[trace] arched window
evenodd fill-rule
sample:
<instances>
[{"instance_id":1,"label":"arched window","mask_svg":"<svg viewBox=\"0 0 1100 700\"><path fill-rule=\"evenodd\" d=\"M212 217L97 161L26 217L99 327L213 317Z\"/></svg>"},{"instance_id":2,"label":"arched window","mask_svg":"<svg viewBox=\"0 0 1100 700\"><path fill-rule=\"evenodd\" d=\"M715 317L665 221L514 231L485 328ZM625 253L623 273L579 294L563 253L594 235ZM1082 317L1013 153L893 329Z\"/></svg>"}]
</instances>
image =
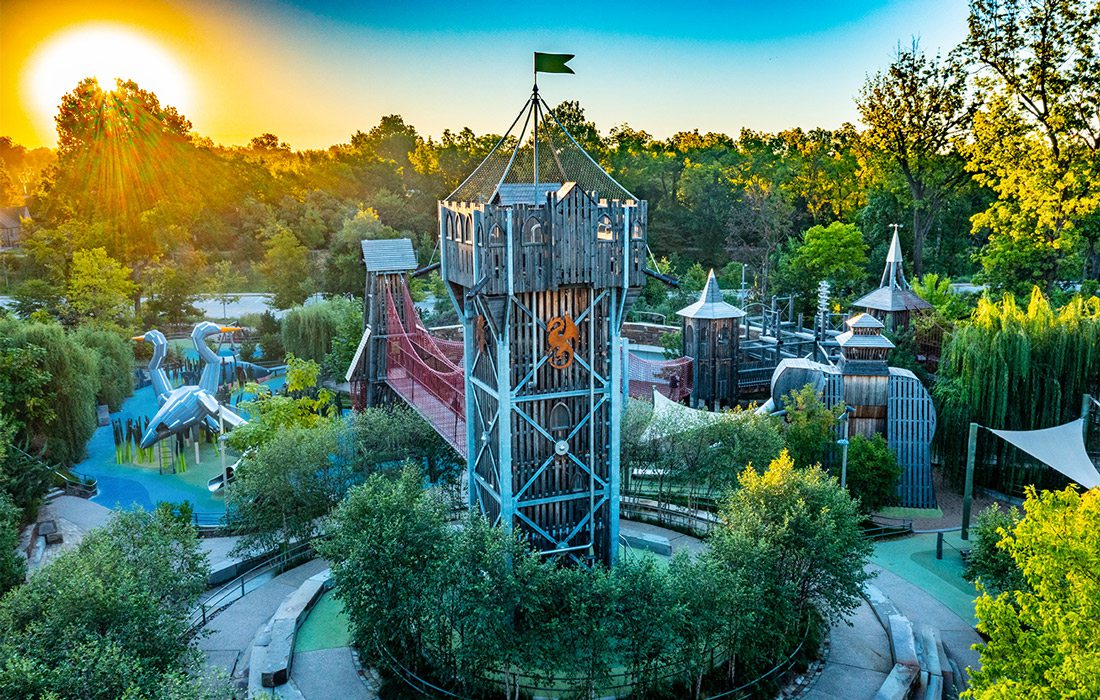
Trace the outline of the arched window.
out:
<instances>
[{"instance_id":1,"label":"arched window","mask_svg":"<svg viewBox=\"0 0 1100 700\"><path fill-rule=\"evenodd\" d=\"M550 418L550 433L557 439L564 439L568 434L572 427L572 421L570 411L565 403L559 401L552 407Z\"/></svg>"},{"instance_id":2,"label":"arched window","mask_svg":"<svg viewBox=\"0 0 1100 700\"><path fill-rule=\"evenodd\" d=\"M542 223L538 217L532 215L528 217L524 225L524 243L529 244L540 244L545 242Z\"/></svg>"},{"instance_id":3,"label":"arched window","mask_svg":"<svg viewBox=\"0 0 1100 700\"><path fill-rule=\"evenodd\" d=\"M446 240L455 240L455 228L454 215L449 213L445 215L444 224L444 232Z\"/></svg>"},{"instance_id":4,"label":"arched window","mask_svg":"<svg viewBox=\"0 0 1100 700\"><path fill-rule=\"evenodd\" d=\"M631 229L631 238L634 240L643 240L645 237L645 230L641 220L635 220Z\"/></svg>"},{"instance_id":5,"label":"arched window","mask_svg":"<svg viewBox=\"0 0 1100 700\"><path fill-rule=\"evenodd\" d=\"M505 234L500 225L498 224L494 224L490 232L489 245L494 246L501 246L505 244Z\"/></svg>"},{"instance_id":6,"label":"arched window","mask_svg":"<svg viewBox=\"0 0 1100 700\"><path fill-rule=\"evenodd\" d=\"M599 219L597 227L597 240L608 241L613 240L613 225L611 217L605 213Z\"/></svg>"}]
</instances>

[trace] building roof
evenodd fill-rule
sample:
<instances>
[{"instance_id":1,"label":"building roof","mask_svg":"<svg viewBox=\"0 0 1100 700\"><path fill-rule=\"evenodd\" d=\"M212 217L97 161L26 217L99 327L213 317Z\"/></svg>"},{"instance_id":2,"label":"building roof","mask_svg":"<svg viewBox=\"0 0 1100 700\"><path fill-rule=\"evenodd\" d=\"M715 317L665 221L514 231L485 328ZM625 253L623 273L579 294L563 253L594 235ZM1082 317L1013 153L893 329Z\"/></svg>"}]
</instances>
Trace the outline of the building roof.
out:
<instances>
[{"instance_id":1,"label":"building roof","mask_svg":"<svg viewBox=\"0 0 1100 700\"><path fill-rule=\"evenodd\" d=\"M859 313L845 320L845 324L851 329L861 328L862 329L882 329L886 326L882 322L870 314L866 313Z\"/></svg>"},{"instance_id":2,"label":"building roof","mask_svg":"<svg viewBox=\"0 0 1100 700\"><path fill-rule=\"evenodd\" d=\"M931 305L912 291L904 275L902 253L899 237L895 229L891 243L879 288L865 295L853 303L853 306L887 312L892 312L930 308Z\"/></svg>"},{"instance_id":3,"label":"building roof","mask_svg":"<svg viewBox=\"0 0 1100 700\"><path fill-rule=\"evenodd\" d=\"M929 303L910 290L896 287L881 287L853 302L853 307L889 312L926 309L932 307Z\"/></svg>"},{"instance_id":4,"label":"building roof","mask_svg":"<svg viewBox=\"0 0 1100 700\"><path fill-rule=\"evenodd\" d=\"M743 317L747 314L739 308L726 302L718 285L713 269L711 269L706 283L698 301L678 311L677 314L685 318L706 319L716 319L739 318Z\"/></svg>"},{"instance_id":5,"label":"building roof","mask_svg":"<svg viewBox=\"0 0 1100 700\"><path fill-rule=\"evenodd\" d=\"M411 240L406 238L395 239L367 240L361 241L362 258L367 271L373 273L410 271L417 269L417 263Z\"/></svg>"},{"instance_id":6,"label":"building roof","mask_svg":"<svg viewBox=\"0 0 1100 700\"><path fill-rule=\"evenodd\" d=\"M858 334L852 331L847 331L836 336L836 340L842 350L853 348L880 348L891 349L896 346L886 337L878 334Z\"/></svg>"},{"instance_id":7,"label":"building roof","mask_svg":"<svg viewBox=\"0 0 1100 700\"><path fill-rule=\"evenodd\" d=\"M503 206L511 206L515 204L545 204L547 194L552 191L558 191L564 186L560 183L542 182L538 183L506 183L498 186L493 202Z\"/></svg>"},{"instance_id":8,"label":"building roof","mask_svg":"<svg viewBox=\"0 0 1100 700\"><path fill-rule=\"evenodd\" d=\"M21 218L29 218L29 211L26 206L17 206L13 207L6 207L0 208L0 228L17 228L21 227Z\"/></svg>"}]
</instances>

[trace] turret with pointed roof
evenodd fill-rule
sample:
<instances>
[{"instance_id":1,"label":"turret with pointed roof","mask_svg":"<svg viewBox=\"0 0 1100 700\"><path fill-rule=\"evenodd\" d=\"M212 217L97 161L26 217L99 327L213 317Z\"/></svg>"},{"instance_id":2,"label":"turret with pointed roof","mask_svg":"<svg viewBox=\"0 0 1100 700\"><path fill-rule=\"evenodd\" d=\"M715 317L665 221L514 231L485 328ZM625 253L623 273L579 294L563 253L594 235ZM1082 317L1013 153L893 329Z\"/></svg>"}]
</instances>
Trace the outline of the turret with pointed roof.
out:
<instances>
[{"instance_id":1,"label":"turret with pointed roof","mask_svg":"<svg viewBox=\"0 0 1100 700\"><path fill-rule=\"evenodd\" d=\"M716 407L735 405L738 395L738 358L740 319L746 315L743 310L725 301L712 268L709 273L705 286L697 301L676 313L683 318L682 346L684 355L692 357L694 378L692 401Z\"/></svg>"},{"instance_id":2,"label":"turret with pointed roof","mask_svg":"<svg viewBox=\"0 0 1100 700\"><path fill-rule=\"evenodd\" d=\"M908 326L911 314L932 307L929 303L914 293L904 275L902 252L898 235L895 229L879 288L862 297L853 303L853 307L862 308L883 322L891 330Z\"/></svg>"}]
</instances>

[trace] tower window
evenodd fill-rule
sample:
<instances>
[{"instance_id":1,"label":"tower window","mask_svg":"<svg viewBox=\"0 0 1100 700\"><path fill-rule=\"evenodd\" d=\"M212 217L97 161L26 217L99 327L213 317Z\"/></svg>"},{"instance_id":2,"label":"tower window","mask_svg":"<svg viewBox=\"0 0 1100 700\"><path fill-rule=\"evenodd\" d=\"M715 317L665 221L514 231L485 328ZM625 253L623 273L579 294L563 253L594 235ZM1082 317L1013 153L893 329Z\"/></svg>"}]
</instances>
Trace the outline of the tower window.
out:
<instances>
[{"instance_id":1,"label":"tower window","mask_svg":"<svg viewBox=\"0 0 1100 700\"><path fill-rule=\"evenodd\" d=\"M610 216L605 214L600 217L597 227L597 240L608 241L613 240L613 224Z\"/></svg>"},{"instance_id":2,"label":"tower window","mask_svg":"<svg viewBox=\"0 0 1100 700\"><path fill-rule=\"evenodd\" d=\"M524 242L527 244L540 244L545 242L543 228L541 221L536 216L529 216L524 225Z\"/></svg>"},{"instance_id":3,"label":"tower window","mask_svg":"<svg viewBox=\"0 0 1100 700\"><path fill-rule=\"evenodd\" d=\"M645 231L641 221L636 219L633 224L631 230L631 238L634 240L643 240L645 236Z\"/></svg>"}]
</instances>

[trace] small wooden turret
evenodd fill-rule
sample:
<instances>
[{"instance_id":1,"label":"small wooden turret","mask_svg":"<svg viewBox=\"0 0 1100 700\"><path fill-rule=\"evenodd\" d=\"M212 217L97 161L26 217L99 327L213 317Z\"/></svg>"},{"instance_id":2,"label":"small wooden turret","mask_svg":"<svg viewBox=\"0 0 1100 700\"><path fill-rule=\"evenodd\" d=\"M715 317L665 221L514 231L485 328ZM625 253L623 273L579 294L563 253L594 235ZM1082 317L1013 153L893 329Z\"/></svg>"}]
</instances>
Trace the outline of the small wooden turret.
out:
<instances>
[{"instance_id":1,"label":"small wooden turret","mask_svg":"<svg viewBox=\"0 0 1100 700\"><path fill-rule=\"evenodd\" d=\"M692 403L708 405L717 408L735 405L738 397L738 358L740 319L746 315L743 310L726 302L722 294L712 268L698 302L677 311L683 320L682 331L682 346L684 355L693 358L693 384Z\"/></svg>"}]
</instances>

